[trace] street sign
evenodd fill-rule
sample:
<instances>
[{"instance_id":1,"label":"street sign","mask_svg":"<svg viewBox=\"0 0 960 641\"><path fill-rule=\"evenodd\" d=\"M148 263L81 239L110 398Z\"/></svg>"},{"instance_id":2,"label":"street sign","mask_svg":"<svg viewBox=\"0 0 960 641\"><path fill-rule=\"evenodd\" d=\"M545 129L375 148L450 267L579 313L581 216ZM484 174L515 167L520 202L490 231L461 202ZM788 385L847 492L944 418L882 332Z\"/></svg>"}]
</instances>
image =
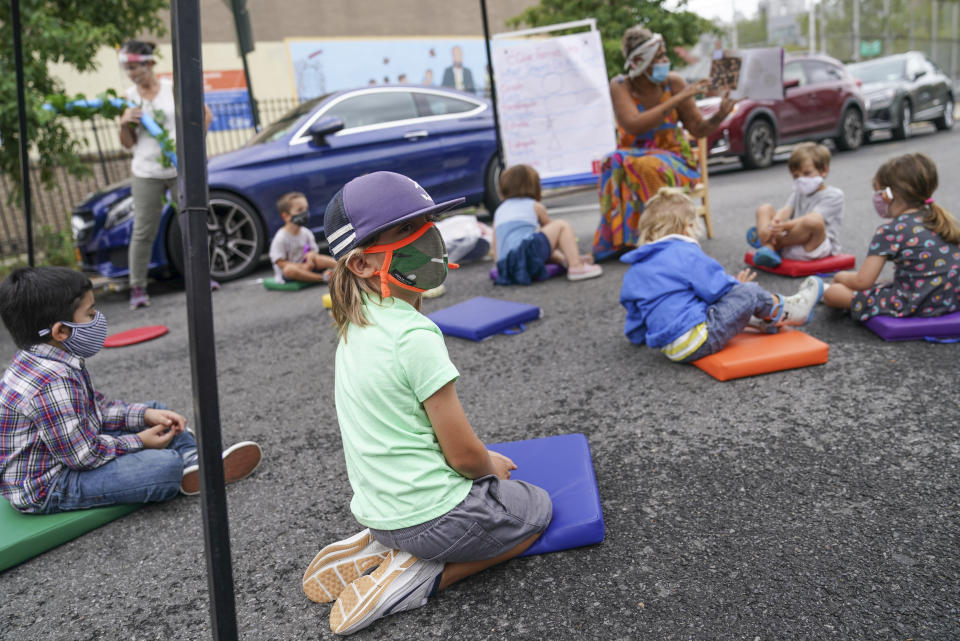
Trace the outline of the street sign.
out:
<instances>
[{"instance_id":1,"label":"street sign","mask_svg":"<svg viewBox=\"0 0 960 641\"><path fill-rule=\"evenodd\" d=\"M872 57L880 55L882 52L882 41L878 39L879 40L865 41L860 41L860 56L864 58Z\"/></svg>"}]
</instances>

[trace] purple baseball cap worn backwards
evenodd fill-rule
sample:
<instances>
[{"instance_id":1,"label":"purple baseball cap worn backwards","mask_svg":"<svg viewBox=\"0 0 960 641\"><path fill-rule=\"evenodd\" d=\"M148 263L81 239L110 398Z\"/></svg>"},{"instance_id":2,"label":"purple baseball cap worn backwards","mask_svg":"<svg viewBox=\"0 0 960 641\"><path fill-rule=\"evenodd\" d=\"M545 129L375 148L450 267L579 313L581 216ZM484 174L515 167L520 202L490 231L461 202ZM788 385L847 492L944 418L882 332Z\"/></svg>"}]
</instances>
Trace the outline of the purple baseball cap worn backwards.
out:
<instances>
[{"instance_id":1,"label":"purple baseball cap worn backwards","mask_svg":"<svg viewBox=\"0 0 960 641\"><path fill-rule=\"evenodd\" d=\"M338 260L350 251L381 232L403 221L417 216L445 211L462 204L466 198L460 198L436 204L427 192L415 181L405 176L394 172L380 171L354 178L335 194L326 209L324 219L324 230L331 254Z\"/></svg>"}]
</instances>

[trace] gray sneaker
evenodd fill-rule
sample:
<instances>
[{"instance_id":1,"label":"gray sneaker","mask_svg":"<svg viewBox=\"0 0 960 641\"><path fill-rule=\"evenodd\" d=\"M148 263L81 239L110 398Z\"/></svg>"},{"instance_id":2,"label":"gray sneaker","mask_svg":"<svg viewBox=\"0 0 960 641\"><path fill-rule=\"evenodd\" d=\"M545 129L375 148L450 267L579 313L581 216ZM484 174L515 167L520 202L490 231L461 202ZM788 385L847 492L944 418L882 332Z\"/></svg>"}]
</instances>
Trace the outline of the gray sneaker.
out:
<instances>
[{"instance_id":1,"label":"gray sneaker","mask_svg":"<svg viewBox=\"0 0 960 641\"><path fill-rule=\"evenodd\" d=\"M801 326L809 323L813 316L816 305L822 297L824 290L824 284L821 278L814 276L810 276L803 281L797 293L791 296L781 298L781 314L775 319L778 325L784 325Z\"/></svg>"},{"instance_id":2,"label":"gray sneaker","mask_svg":"<svg viewBox=\"0 0 960 641\"><path fill-rule=\"evenodd\" d=\"M351 634L366 627L378 619L399 612L418 608L425 605L443 571L444 563L425 561L399 550L390 550L379 567L370 574L362 576L345 587L334 604L330 614L330 624L332 632L342 635Z\"/></svg>"}]
</instances>

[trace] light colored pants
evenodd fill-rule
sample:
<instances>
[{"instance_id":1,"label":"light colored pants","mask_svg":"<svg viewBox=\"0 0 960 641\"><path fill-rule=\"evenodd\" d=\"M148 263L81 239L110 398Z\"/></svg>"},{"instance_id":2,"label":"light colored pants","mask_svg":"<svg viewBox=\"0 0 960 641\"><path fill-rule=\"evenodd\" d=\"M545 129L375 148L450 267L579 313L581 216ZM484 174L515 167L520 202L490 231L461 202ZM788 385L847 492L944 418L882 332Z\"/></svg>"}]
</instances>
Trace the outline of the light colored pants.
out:
<instances>
[{"instance_id":1,"label":"light colored pants","mask_svg":"<svg viewBox=\"0 0 960 641\"><path fill-rule=\"evenodd\" d=\"M151 255L164 207L164 196L167 189L171 191L172 203L177 203L177 178L147 178L134 176L132 184L132 193L134 204L134 225L128 251L129 273L129 282L131 287L147 287L147 273Z\"/></svg>"}]
</instances>

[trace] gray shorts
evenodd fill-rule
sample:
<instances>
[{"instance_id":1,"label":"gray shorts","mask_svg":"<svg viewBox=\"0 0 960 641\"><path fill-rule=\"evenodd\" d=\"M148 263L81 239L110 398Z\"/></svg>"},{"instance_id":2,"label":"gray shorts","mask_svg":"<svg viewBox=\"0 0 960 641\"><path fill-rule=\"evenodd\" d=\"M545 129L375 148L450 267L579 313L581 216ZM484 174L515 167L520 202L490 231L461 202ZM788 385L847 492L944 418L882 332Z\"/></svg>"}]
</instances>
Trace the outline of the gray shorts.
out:
<instances>
[{"instance_id":1,"label":"gray shorts","mask_svg":"<svg viewBox=\"0 0 960 641\"><path fill-rule=\"evenodd\" d=\"M547 491L523 481L505 480L490 475L475 480L466 498L449 512L419 525L393 530L371 530L375 539L385 546L402 550L426 561L459 562L485 560L504 554L532 536L545 530L552 518L552 504Z\"/></svg>"}]
</instances>

